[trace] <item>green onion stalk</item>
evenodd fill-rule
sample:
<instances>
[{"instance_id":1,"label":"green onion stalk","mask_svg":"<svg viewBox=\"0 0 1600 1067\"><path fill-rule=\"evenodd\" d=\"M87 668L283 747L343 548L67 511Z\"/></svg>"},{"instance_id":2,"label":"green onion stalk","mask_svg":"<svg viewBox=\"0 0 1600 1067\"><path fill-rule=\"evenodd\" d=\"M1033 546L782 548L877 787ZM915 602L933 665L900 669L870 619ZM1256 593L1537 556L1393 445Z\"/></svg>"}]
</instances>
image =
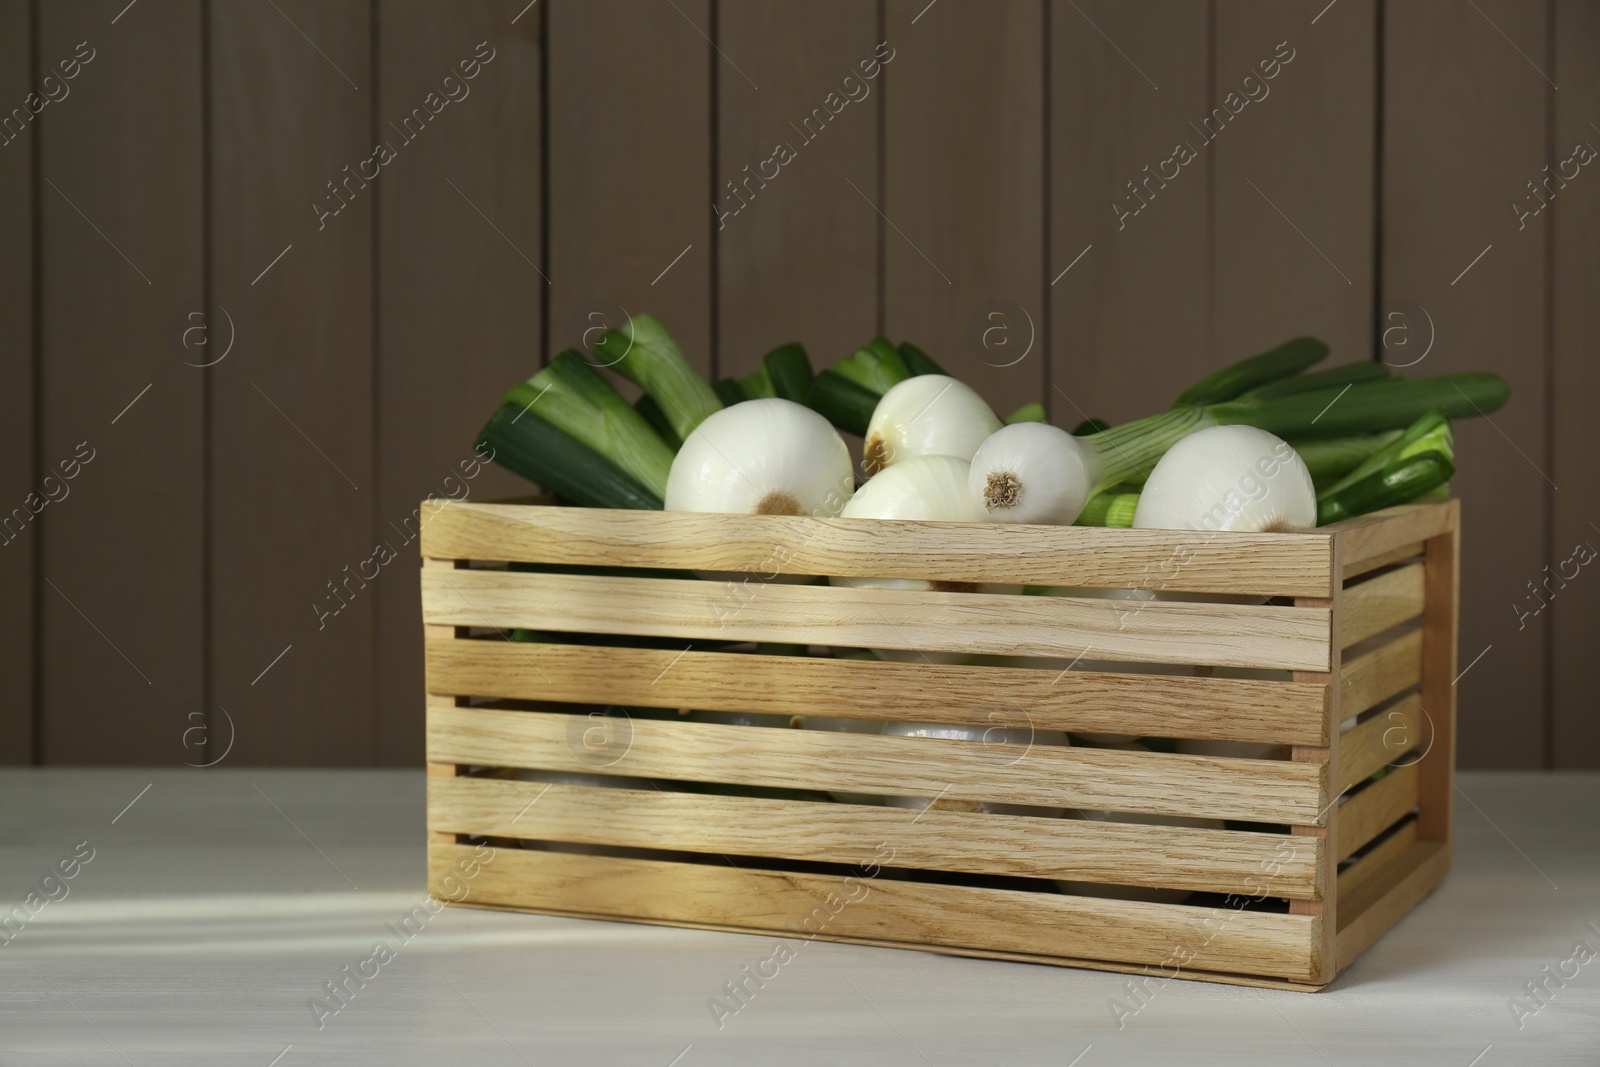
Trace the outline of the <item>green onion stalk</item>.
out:
<instances>
[{"instance_id":1,"label":"green onion stalk","mask_svg":"<svg viewBox=\"0 0 1600 1067\"><path fill-rule=\"evenodd\" d=\"M651 315L634 315L624 329L610 329L594 347L596 363L610 368L634 383L655 400L679 440L684 440L708 416L724 406L716 391L688 362L665 326Z\"/></svg>"}]
</instances>

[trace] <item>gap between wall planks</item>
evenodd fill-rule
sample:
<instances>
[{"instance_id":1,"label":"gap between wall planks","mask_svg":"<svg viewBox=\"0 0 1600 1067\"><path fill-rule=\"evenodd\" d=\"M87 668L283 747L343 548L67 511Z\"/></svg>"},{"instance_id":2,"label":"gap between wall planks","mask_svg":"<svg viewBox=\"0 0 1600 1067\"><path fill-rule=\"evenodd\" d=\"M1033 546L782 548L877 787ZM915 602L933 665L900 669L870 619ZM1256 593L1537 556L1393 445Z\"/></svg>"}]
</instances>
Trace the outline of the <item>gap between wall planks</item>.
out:
<instances>
[{"instance_id":1,"label":"gap between wall planks","mask_svg":"<svg viewBox=\"0 0 1600 1067\"><path fill-rule=\"evenodd\" d=\"M233 761L415 762L422 708L407 682L420 641L400 607L410 577L385 575L370 595L317 631L311 599L370 553L396 506L406 516L488 412L468 389L441 398L469 364L500 388L574 335L589 296L648 300L707 368L714 349L728 372L798 329L818 362L835 358L895 302L876 240L912 269L927 264L852 190L828 197L829 168L866 167L860 186L915 240L887 195L918 178L893 147L933 135L915 103L911 48L937 48L972 16L956 2L847 6L833 25L815 11L684 3L644 17L557 0L524 11L476 8L464 19L561 68L513 77L507 51L359 201L317 232L308 203L392 115L437 73L406 66L449 50L432 10L379 0L282 8L357 83L359 93L277 13L210 8L210 101L195 104L203 4L164 11L109 3L43 13L101 49L66 99L0 152L0 184L39 221L42 259L34 263L28 212L4 213L10 350L32 348L27 309L40 306L34 359L8 360L5 433L15 438L0 515L21 504L88 410L66 390L85 375L72 338L112 329L123 362L107 364L107 422L149 381L154 388L107 433L138 442L138 484L159 495L162 525L142 523L107 452L0 557L0 589L24 639L7 644L8 675L24 680L0 729L0 760L172 762L196 701L244 713ZM1438 341L1416 373L1493 367L1513 379L1513 407L1462 427L1466 600L1462 645L1462 762L1595 765L1600 735L1585 707L1597 595L1580 579L1520 631L1512 603L1591 531L1586 419L1595 207L1577 182L1520 233L1508 203L1589 130L1600 24L1581 2L1443 10L1409 0L1301 4L1261 14L1289 27L1266 34L1253 7L1187 2L1153 15L1108 3L1050 1L1006 9L1047 42L1009 74L1052 99L1025 108L1050 178L1033 200L1048 237L1004 264L1049 301L1051 378L1039 377L1058 424L1146 413L1152 383L1177 388L1232 356L1229 337L1338 329L1404 299L1430 311ZM853 105L720 236L709 202L759 124L825 95L849 42L885 38L899 50L865 104ZM1119 233L1109 202L1230 88L1231 64L1268 37L1294 43L1298 56L1209 152ZM90 193L141 174L140 199L88 201L52 164L110 99L135 110L184 79L189 98L146 123L137 146L95 142L114 175L87 173ZM212 243L211 310L247 311L233 355L209 372L177 360L187 304L205 301L205 272L169 295L149 265L199 256ZM489 264L530 265L461 198L427 199L428 160L455 137L465 174L526 174L471 199L556 285L498 304L517 283ZM0 74L18 103L35 79L28 0L0 0ZM178 20L159 47L191 56L142 84L103 49ZM946 309L929 350L985 390L996 373L962 351L963 313ZM585 56L622 34L650 68L624 80L584 77ZM175 688L148 686L41 578L44 571L149 675L148 655ZM45 145L39 165L156 284L152 290L22 158ZM1256 301L1247 274L1220 274L1236 241L1273 266ZM1362 208L1356 160L1369 160L1381 126L1382 203ZM1257 193L1232 181L1245 172L1356 283L1348 287ZM363 488L355 493L261 397L254 380ZM65 264L103 323L68 321L76 310L55 264ZM1363 272L1379 278L1379 305L1340 311ZM172 198L182 238L169 225L149 237L151 196ZM192 482L209 418L211 510ZM401 413L430 390L445 415L426 428ZM962 156L940 196L990 180ZM87 709L140 700L126 732ZM977 69L981 109L1018 91ZM198 617L197 594L217 616L199 636L169 640ZM1000 215L1005 205L957 203L947 214ZM975 123L959 92L945 117L965 129ZM697 31L709 36L762 87L755 92ZM85 541L89 528L116 528L118 548ZM120 269L144 292L134 301L111 284ZM211 699L195 686L210 640ZM208 588L203 560L208 522L217 566ZM295 647L253 688L248 683L291 641ZM1546 721L1524 721L1541 696L1554 703ZM1313 139L1276 156L1258 142ZM1380 117L1363 68L1385 83ZM179 631L151 624L151 605L178 620ZM428 284L425 274L456 256L457 270ZM788 262L810 263L810 281L792 283ZM192 130L209 109L210 151ZM254 287L249 284L292 239L295 245ZM144 585L154 572L171 578L152 599ZM692 248L654 287L648 283L689 243ZM472 486L477 500L496 492L487 473ZM1321 115L1302 89L1326 85ZM1002 156L1023 160L1008 126ZM474 283L480 311L459 310ZM998 22L983 47L1005 48Z\"/></svg>"},{"instance_id":2,"label":"gap between wall planks","mask_svg":"<svg viewBox=\"0 0 1600 1067\"><path fill-rule=\"evenodd\" d=\"M1457 427L1458 476L1453 484L1462 501L1462 667L1487 651L1458 683L1462 731L1459 748L1464 766L1548 766L1549 708L1546 644L1551 638L1549 614L1540 614L1520 630L1513 604L1530 597L1526 583L1541 579L1549 550L1550 461L1545 444L1549 216L1534 217L1520 233L1510 205L1542 171L1547 159L1547 82L1522 54L1539 61L1546 54L1546 6L1492 0L1458 7L1419 0L1385 0L1382 301L1409 301L1425 309L1437 332L1432 351L1407 374L1430 374L1493 368L1509 381L1513 400L1492 420L1465 420Z\"/></svg>"},{"instance_id":3,"label":"gap between wall planks","mask_svg":"<svg viewBox=\"0 0 1600 1067\"><path fill-rule=\"evenodd\" d=\"M0 149L0 228L8 237L0 243L0 321L12 325L4 342L20 357L0 360L0 452L11 460L0 466L0 521L35 488L35 409L36 332L34 314L33 168L36 137L27 131ZM6 527L0 537L7 541L0 549L0 614L9 637L0 648L0 676L10 679L10 698L0 710L0 764L33 762L36 758L34 729L36 636L34 624L35 566L39 536L36 530ZM33 29L29 0L0 0L0 100L23 100L34 82L31 60Z\"/></svg>"},{"instance_id":4,"label":"gap between wall planks","mask_svg":"<svg viewBox=\"0 0 1600 1067\"><path fill-rule=\"evenodd\" d=\"M181 363L179 341L190 313L204 313L201 55L200 0L148 6L111 25L121 5L108 2L37 5L39 79L79 52L88 57L64 98L45 106L25 135L39 154L35 203L43 238L39 263L38 470L40 480L76 454L93 457L68 484L70 495L43 509L31 534L38 551L40 758L50 764L171 763L183 758L187 715L204 709L204 374Z\"/></svg>"}]
</instances>

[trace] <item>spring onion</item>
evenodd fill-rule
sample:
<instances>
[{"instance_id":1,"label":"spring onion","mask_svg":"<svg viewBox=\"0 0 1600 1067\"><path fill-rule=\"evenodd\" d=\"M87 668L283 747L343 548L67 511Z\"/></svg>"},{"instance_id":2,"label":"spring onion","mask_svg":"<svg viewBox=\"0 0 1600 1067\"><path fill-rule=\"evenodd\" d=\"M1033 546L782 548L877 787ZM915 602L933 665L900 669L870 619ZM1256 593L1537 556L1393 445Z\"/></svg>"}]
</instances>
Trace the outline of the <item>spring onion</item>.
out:
<instances>
[{"instance_id":1,"label":"spring onion","mask_svg":"<svg viewBox=\"0 0 1600 1067\"><path fill-rule=\"evenodd\" d=\"M1007 425L1028 422L1042 423L1047 421L1045 411L1042 405L1036 402L1032 402L1016 410L1004 420Z\"/></svg>"},{"instance_id":2,"label":"spring onion","mask_svg":"<svg viewBox=\"0 0 1600 1067\"><path fill-rule=\"evenodd\" d=\"M945 375L946 371L923 350L909 342L902 342L897 350L910 374L914 376L928 374Z\"/></svg>"},{"instance_id":3,"label":"spring onion","mask_svg":"<svg viewBox=\"0 0 1600 1067\"><path fill-rule=\"evenodd\" d=\"M721 378L712 383L712 389L725 407L739 403L751 398L745 395L743 388L738 380L730 378Z\"/></svg>"},{"instance_id":4,"label":"spring onion","mask_svg":"<svg viewBox=\"0 0 1600 1067\"><path fill-rule=\"evenodd\" d=\"M1299 373L1327 356L1330 347L1315 338L1303 337L1291 340L1269 351L1226 367L1206 377L1180 395L1174 406L1206 406L1234 399L1253 389Z\"/></svg>"},{"instance_id":5,"label":"spring onion","mask_svg":"<svg viewBox=\"0 0 1600 1067\"><path fill-rule=\"evenodd\" d=\"M1280 532L1310 528L1317 521L1317 502L1309 471L1292 447L1270 433L1250 426L1214 426L1195 432L1176 443L1157 464L1142 490L1134 519L1134 528L1182 529L1253 532Z\"/></svg>"},{"instance_id":6,"label":"spring onion","mask_svg":"<svg viewBox=\"0 0 1600 1067\"><path fill-rule=\"evenodd\" d=\"M884 338L878 337L835 364L833 371L874 393L881 396L894 386L910 378L912 374L900 352Z\"/></svg>"},{"instance_id":7,"label":"spring onion","mask_svg":"<svg viewBox=\"0 0 1600 1067\"><path fill-rule=\"evenodd\" d=\"M681 445L681 440L677 437L674 429L654 399L647 394L641 394L633 406L667 444L674 450Z\"/></svg>"},{"instance_id":8,"label":"spring onion","mask_svg":"<svg viewBox=\"0 0 1600 1067\"><path fill-rule=\"evenodd\" d=\"M543 419L615 465L658 498L663 497L674 451L600 373L576 351L569 349L556 355L542 371L511 389L502 401Z\"/></svg>"},{"instance_id":9,"label":"spring onion","mask_svg":"<svg viewBox=\"0 0 1600 1067\"><path fill-rule=\"evenodd\" d=\"M999 420L978 393L956 379L939 375L922 375L902 381L885 393L875 408L866 433L863 464L868 475L914 456L950 456L969 462L981 443L1002 426Z\"/></svg>"},{"instance_id":10,"label":"spring onion","mask_svg":"<svg viewBox=\"0 0 1600 1067\"><path fill-rule=\"evenodd\" d=\"M1386 365L1377 362L1364 361L1346 364L1316 372L1291 376L1258 386L1242 395L1249 397L1268 399L1312 390L1387 379L1393 377Z\"/></svg>"},{"instance_id":11,"label":"spring onion","mask_svg":"<svg viewBox=\"0 0 1600 1067\"><path fill-rule=\"evenodd\" d=\"M1091 497L1075 521L1077 525L1117 528L1132 528L1139 499L1139 487L1124 485L1098 493Z\"/></svg>"},{"instance_id":12,"label":"spring onion","mask_svg":"<svg viewBox=\"0 0 1600 1067\"><path fill-rule=\"evenodd\" d=\"M858 436L865 436L870 421L879 399L878 395L831 370L822 370L812 381L809 398L810 406L825 417L838 429Z\"/></svg>"},{"instance_id":13,"label":"spring onion","mask_svg":"<svg viewBox=\"0 0 1600 1067\"><path fill-rule=\"evenodd\" d=\"M625 328L609 330L593 348L599 365L609 367L636 384L656 400L672 425L678 438L684 441L701 421L724 406L713 389L688 362L664 325L652 315L634 315Z\"/></svg>"},{"instance_id":14,"label":"spring onion","mask_svg":"<svg viewBox=\"0 0 1600 1067\"><path fill-rule=\"evenodd\" d=\"M851 495L853 476L848 447L825 418L808 408L778 397L748 401L714 412L689 435L671 465L664 498L668 510L791 515L837 515Z\"/></svg>"},{"instance_id":15,"label":"spring onion","mask_svg":"<svg viewBox=\"0 0 1600 1067\"><path fill-rule=\"evenodd\" d=\"M1000 428L983 441L972 458L968 488L991 522L1064 525L1072 523L1082 510L1093 478L1093 454L1080 440L1058 427L1042 422L1020 422Z\"/></svg>"},{"instance_id":16,"label":"spring onion","mask_svg":"<svg viewBox=\"0 0 1600 1067\"><path fill-rule=\"evenodd\" d=\"M565 499L582 506L636 509L661 509L662 500L614 464L578 440L518 405L504 404L478 435L477 449L481 455L487 453L495 463Z\"/></svg>"},{"instance_id":17,"label":"spring onion","mask_svg":"<svg viewBox=\"0 0 1600 1067\"><path fill-rule=\"evenodd\" d=\"M1331 495L1386 468L1395 461L1427 451L1436 451L1452 459L1454 455L1454 434L1449 420L1439 411L1431 411L1424 414L1403 431L1394 434L1378 448L1349 470L1342 479L1327 487L1318 496Z\"/></svg>"},{"instance_id":18,"label":"spring onion","mask_svg":"<svg viewBox=\"0 0 1600 1067\"><path fill-rule=\"evenodd\" d=\"M1346 475L1401 436L1402 431L1394 430L1381 433L1291 442L1303 460L1316 483L1329 484Z\"/></svg>"},{"instance_id":19,"label":"spring onion","mask_svg":"<svg viewBox=\"0 0 1600 1067\"><path fill-rule=\"evenodd\" d=\"M1454 467L1450 459L1439 451L1426 451L1398 459L1385 468L1324 497L1317 501L1318 523L1325 524L1412 501L1448 483L1454 475Z\"/></svg>"},{"instance_id":20,"label":"spring onion","mask_svg":"<svg viewBox=\"0 0 1600 1067\"><path fill-rule=\"evenodd\" d=\"M809 358L803 345L791 342L773 349L764 356L762 364L776 396L804 405L809 403L809 396L814 375Z\"/></svg>"}]
</instances>

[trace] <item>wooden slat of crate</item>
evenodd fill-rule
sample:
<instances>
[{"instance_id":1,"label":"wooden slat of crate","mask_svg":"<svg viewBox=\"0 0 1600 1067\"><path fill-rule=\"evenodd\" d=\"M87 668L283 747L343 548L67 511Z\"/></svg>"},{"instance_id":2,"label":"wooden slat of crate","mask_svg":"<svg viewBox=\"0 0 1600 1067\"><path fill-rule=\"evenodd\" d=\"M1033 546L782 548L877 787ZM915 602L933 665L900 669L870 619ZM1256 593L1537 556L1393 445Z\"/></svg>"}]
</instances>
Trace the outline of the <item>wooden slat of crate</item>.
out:
<instances>
[{"instance_id":1,"label":"wooden slat of crate","mask_svg":"<svg viewBox=\"0 0 1600 1067\"><path fill-rule=\"evenodd\" d=\"M1338 720L1342 721L1359 714L1419 683L1422 675L1423 631L1419 628L1406 632L1345 662L1342 672Z\"/></svg>"},{"instance_id":2,"label":"wooden slat of crate","mask_svg":"<svg viewBox=\"0 0 1600 1067\"><path fill-rule=\"evenodd\" d=\"M1031 725L1035 728L1308 745L1328 743L1328 687L1305 683L997 667L884 662L649 649L475 640L428 640L426 644L428 691L470 696L650 707L982 725Z\"/></svg>"},{"instance_id":3,"label":"wooden slat of crate","mask_svg":"<svg viewBox=\"0 0 1600 1067\"><path fill-rule=\"evenodd\" d=\"M1408 764L1397 769L1353 796L1348 802L1340 806L1336 847L1332 860L1337 863L1347 858L1417 807L1417 764Z\"/></svg>"},{"instance_id":4,"label":"wooden slat of crate","mask_svg":"<svg viewBox=\"0 0 1600 1067\"><path fill-rule=\"evenodd\" d=\"M1343 546L1342 573L1358 573L1370 561L1447 532L1455 527L1455 500L1402 505L1321 527L1318 532L1337 536Z\"/></svg>"},{"instance_id":5,"label":"wooden slat of crate","mask_svg":"<svg viewBox=\"0 0 1600 1067\"><path fill-rule=\"evenodd\" d=\"M686 722L611 719L614 740L605 750L586 750L582 732L594 723L585 716L543 712L437 707L428 709L427 757L433 762L609 773L650 778L1020 804L1300 824L1316 823L1328 802L1325 766L1289 762L1126 752L1050 745L986 745L979 741L893 737Z\"/></svg>"},{"instance_id":6,"label":"wooden slat of crate","mask_svg":"<svg viewBox=\"0 0 1600 1067\"><path fill-rule=\"evenodd\" d=\"M1331 538L1322 532L1294 535L1250 534L952 523L530 507L434 501L423 503L422 555L436 558L502 560L549 564L596 565L858 577L901 577L960 582L1155 589L1267 596L1331 596Z\"/></svg>"},{"instance_id":7,"label":"wooden slat of crate","mask_svg":"<svg viewBox=\"0 0 1600 1067\"><path fill-rule=\"evenodd\" d=\"M580 915L769 931L788 938L817 928L827 940L863 939L1055 956L1094 958L1169 967L1180 948L1192 954L1184 967L1308 981L1311 939L1319 935L1318 920L1309 917L900 881L767 871L754 868L505 849L501 848L469 883L469 901ZM471 845L430 845L430 888L443 895L443 878L475 853ZM844 906L829 909L829 894Z\"/></svg>"},{"instance_id":8,"label":"wooden slat of crate","mask_svg":"<svg viewBox=\"0 0 1600 1067\"><path fill-rule=\"evenodd\" d=\"M1369 778L1384 766L1393 763L1404 753L1419 744L1423 737L1420 696L1412 694L1339 737L1340 750L1338 787L1341 792Z\"/></svg>"},{"instance_id":9,"label":"wooden slat of crate","mask_svg":"<svg viewBox=\"0 0 1600 1067\"><path fill-rule=\"evenodd\" d=\"M1449 842L1420 841L1410 845L1388 863L1371 888L1382 892L1363 909L1342 923L1337 935L1337 965L1340 970L1346 967L1430 893L1442 883L1451 866L1451 851Z\"/></svg>"},{"instance_id":10,"label":"wooden slat of crate","mask_svg":"<svg viewBox=\"0 0 1600 1067\"><path fill-rule=\"evenodd\" d=\"M1423 555L1425 542L1414 542L1375 556L1366 558L1352 565L1346 566L1342 569L1343 579L1347 582L1362 575L1381 568Z\"/></svg>"},{"instance_id":11,"label":"wooden slat of crate","mask_svg":"<svg viewBox=\"0 0 1600 1067\"><path fill-rule=\"evenodd\" d=\"M1417 841L1417 825L1415 819L1407 819L1388 836L1337 876L1337 890L1342 914L1348 915L1341 925L1348 925L1376 899L1382 895L1382 890L1372 888L1380 884L1378 877L1395 859Z\"/></svg>"},{"instance_id":12,"label":"wooden slat of crate","mask_svg":"<svg viewBox=\"0 0 1600 1067\"><path fill-rule=\"evenodd\" d=\"M424 622L430 624L523 627L582 633L803 643L1028 656L1076 656L1161 663L1328 670L1331 614L1325 609L1228 604L1180 603L753 583L735 587L700 581L472 570L451 572L425 571L422 576Z\"/></svg>"},{"instance_id":13,"label":"wooden slat of crate","mask_svg":"<svg viewBox=\"0 0 1600 1067\"><path fill-rule=\"evenodd\" d=\"M474 778L452 778L429 781L428 814L430 830L489 836L850 864L871 858L881 843L894 848L894 866L915 869L994 874L1257 895L1265 888L1273 897L1308 898L1314 895L1323 842L1298 842L1285 854L1282 835L1078 820L694 794Z\"/></svg>"},{"instance_id":14,"label":"wooden slat of crate","mask_svg":"<svg viewBox=\"0 0 1600 1067\"><path fill-rule=\"evenodd\" d=\"M1420 561L1351 585L1344 590L1342 602L1343 609L1339 634L1341 647L1347 648L1422 614L1424 607L1424 566Z\"/></svg>"}]
</instances>

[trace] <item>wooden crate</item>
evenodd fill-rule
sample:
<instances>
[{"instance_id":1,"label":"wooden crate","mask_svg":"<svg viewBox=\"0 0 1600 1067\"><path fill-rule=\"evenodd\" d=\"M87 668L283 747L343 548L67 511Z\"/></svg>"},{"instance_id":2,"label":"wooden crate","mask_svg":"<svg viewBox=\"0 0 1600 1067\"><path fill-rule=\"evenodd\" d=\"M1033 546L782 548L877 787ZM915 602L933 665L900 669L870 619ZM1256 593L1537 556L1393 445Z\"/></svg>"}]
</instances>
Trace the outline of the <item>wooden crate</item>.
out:
<instances>
[{"instance_id":1,"label":"wooden crate","mask_svg":"<svg viewBox=\"0 0 1600 1067\"><path fill-rule=\"evenodd\" d=\"M469 882L465 903L528 911L840 941L1295 989L1320 989L1442 881L1450 865L1455 713L1458 505L1451 501L1403 507L1302 534L1229 534L687 514L448 502L430 502L423 531L430 887L443 900L481 841L501 846ZM604 705L983 725L1279 745L1282 759L876 735L599 714ZM927 810L697 791L685 782L937 799ZM995 812L979 803L1225 819L1226 828L1090 820ZM822 645L1043 658L1027 665L830 658ZM1184 600L1033 596L971 591L975 583L1185 592ZM930 591L783 583L777 574L936 579ZM1056 880L1192 892L1182 904L1060 892ZM511 768L630 777L630 788L515 780ZM755 654L750 644L707 650L706 642L786 642L813 647L808 657ZM508 641L516 627L581 635L574 644ZM656 569L662 577L584 573L593 566ZM702 581L682 572L740 572L741 581ZM1059 670L1076 656L1109 668Z\"/></svg>"}]
</instances>

